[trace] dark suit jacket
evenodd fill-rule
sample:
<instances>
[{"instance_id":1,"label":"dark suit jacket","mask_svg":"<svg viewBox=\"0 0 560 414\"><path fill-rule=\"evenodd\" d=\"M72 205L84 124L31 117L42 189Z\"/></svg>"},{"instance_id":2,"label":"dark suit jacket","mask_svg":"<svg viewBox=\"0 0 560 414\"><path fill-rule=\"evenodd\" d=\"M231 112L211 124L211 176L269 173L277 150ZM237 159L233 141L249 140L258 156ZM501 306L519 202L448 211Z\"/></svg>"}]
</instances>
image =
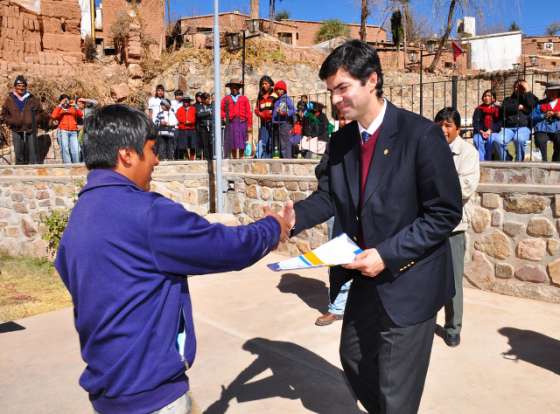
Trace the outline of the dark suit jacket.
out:
<instances>
[{"instance_id":1,"label":"dark suit jacket","mask_svg":"<svg viewBox=\"0 0 560 414\"><path fill-rule=\"evenodd\" d=\"M329 143L328 149L316 170L318 178L318 189L306 199L295 205L296 219L295 234L335 216L334 236L344 232L356 241L361 222L366 248L377 248L387 268L375 278L368 278L337 266L331 269L331 285L333 298L342 284L351 277L358 279L361 287L377 291L387 314L397 326L408 326L430 319L454 294L453 272L448 237L461 219L462 213L461 191L451 152L440 127L419 115L397 108L388 102L367 181L363 206L359 209L360 187L360 140L357 122L352 122L334 134Z\"/></svg>"}]
</instances>

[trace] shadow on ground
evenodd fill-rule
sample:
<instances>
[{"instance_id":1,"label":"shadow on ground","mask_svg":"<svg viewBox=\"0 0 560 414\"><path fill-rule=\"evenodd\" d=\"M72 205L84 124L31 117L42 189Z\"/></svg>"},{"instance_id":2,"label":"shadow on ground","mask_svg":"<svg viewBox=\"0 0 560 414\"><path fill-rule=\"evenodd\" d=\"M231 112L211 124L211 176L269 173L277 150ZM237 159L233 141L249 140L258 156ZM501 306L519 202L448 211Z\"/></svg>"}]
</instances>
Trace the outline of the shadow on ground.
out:
<instances>
[{"instance_id":1,"label":"shadow on ground","mask_svg":"<svg viewBox=\"0 0 560 414\"><path fill-rule=\"evenodd\" d=\"M503 327L498 330L498 332L508 338L508 343L511 348L509 351L502 353L504 358L516 361L521 360L548 370L560 376L560 341L556 339L534 331L528 330L524 330L511 327Z\"/></svg>"},{"instance_id":2,"label":"shadow on ground","mask_svg":"<svg viewBox=\"0 0 560 414\"><path fill-rule=\"evenodd\" d=\"M23 330L27 329L23 326L18 324L18 323L11 321L3 323L0 323L0 334L5 333Z\"/></svg>"},{"instance_id":3,"label":"shadow on ground","mask_svg":"<svg viewBox=\"0 0 560 414\"><path fill-rule=\"evenodd\" d=\"M297 400L301 400L302 407L311 412L325 414L359 414L363 413L357 407L356 402L346 384L342 371L321 357L298 345L290 342L276 341L260 338L254 338L249 340L243 345L243 349L256 355L257 359L246 368L226 387L222 386L221 398L210 405L204 414L222 414L226 412L229 406L229 402L236 398L239 403L277 397ZM272 370L272 374L261 379L253 380L267 370Z\"/></svg>"},{"instance_id":4,"label":"shadow on ground","mask_svg":"<svg viewBox=\"0 0 560 414\"><path fill-rule=\"evenodd\" d=\"M296 294L304 303L311 308L315 309L322 314L326 312L329 300L328 289L324 281L312 278L303 277L297 274L290 273L283 274L277 287L280 292Z\"/></svg>"}]
</instances>

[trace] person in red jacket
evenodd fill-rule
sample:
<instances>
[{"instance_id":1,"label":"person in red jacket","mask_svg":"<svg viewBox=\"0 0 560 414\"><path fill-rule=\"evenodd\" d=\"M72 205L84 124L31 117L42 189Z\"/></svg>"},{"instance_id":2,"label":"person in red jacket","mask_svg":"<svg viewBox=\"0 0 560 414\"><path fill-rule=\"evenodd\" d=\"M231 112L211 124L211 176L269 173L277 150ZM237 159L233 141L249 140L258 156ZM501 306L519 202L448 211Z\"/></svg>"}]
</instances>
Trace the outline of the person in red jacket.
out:
<instances>
[{"instance_id":1,"label":"person in red jacket","mask_svg":"<svg viewBox=\"0 0 560 414\"><path fill-rule=\"evenodd\" d=\"M195 128L196 126L196 110L195 106L191 105L192 98L188 96L183 99L183 105L179 107L176 113L176 117L178 122L177 131L177 155L176 159L184 159L186 154L188 160L195 160L199 146L199 138Z\"/></svg>"},{"instance_id":2,"label":"person in red jacket","mask_svg":"<svg viewBox=\"0 0 560 414\"><path fill-rule=\"evenodd\" d=\"M221 118L225 125L224 144L224 157L231 157L237 159L242 155L248 138L248 133L252 132L252 113L249 101L247 97L240 94L240 90L243 84L240 80L232 80L225 86L230 88L231 94L224 97L221 102Z\"/></svg>"},{"instance_id":3,"label":"person in red jacket","mask_svg":"<svg viewBox=\"0 0 560 414\"><path fill-rule=\"evenodd\" d=\"M59 104L53 111L51 115L52 119L58 122L58 141L61 151L62 158L64 163L76 163L80 162L80 148L78 140L78 118L83 118L83 113L76 105L70 102L70 97L63 93L59 98Z\"/></svg>"},{"instance_id":4,"label":"person in red jacket","mask_svg":"<svg viewBox=\"0 0 560 414\"><path fill-rule=\"evenodd\" d=\"M260 79L259 86L259 93L254 111L260 121L259 135L257 147L257 158L271 158L272 154L272 113L274 106L274 102L277 97L274 93L273 88L274 82L269 76L265 75Z\"/></svg>"}]
</instances>

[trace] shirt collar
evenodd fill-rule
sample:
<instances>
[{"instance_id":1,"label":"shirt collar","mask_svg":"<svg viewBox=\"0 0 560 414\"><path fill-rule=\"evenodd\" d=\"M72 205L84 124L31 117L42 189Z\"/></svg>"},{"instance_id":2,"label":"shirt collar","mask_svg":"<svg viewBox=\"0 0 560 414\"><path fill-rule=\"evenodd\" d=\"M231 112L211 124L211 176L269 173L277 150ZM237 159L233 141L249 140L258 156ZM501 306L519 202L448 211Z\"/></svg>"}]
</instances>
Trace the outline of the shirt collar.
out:
<instances>
[{"instance_id":1,"label":"shirt collar","mask_svg":"<svg viewBox=\"0 0 560 414\"><path fill-rule=\"evenodd\" d=\"M368 128L365 128L358 122L359 131L360 135L365 131L370 135L372 135L378 130L382 123L384 118L387 106L387 102L384 97L383 99L383 103L381 109L381 110L378 115L372 122L369 126Z\"/></svg>"},{"instance_id":2,"label":"shirt collar","mask_svg":"<svg viewBox=\"0 0 560 414\"><path fill-rule=\"evenodd\" d=\"M459 136L457 136L451 144L449 144L450 149L453 155L460 155L461 149L461 145L460 141L462 141L462 138Z\"/></svg>"}]
</instances>

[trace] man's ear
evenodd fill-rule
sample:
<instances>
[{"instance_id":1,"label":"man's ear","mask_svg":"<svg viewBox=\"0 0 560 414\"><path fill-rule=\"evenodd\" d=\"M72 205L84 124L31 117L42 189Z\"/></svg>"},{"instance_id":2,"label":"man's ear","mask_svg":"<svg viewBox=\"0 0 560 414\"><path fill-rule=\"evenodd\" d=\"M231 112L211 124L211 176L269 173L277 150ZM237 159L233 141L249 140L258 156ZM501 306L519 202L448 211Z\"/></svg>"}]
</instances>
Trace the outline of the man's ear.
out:
<instances>
[{"instance_id":1,"label":"man's ear","mask_svg":"<svg viewBox=\"0 0 560 414\"><path fill-rule=\"evenodd\" d=\"M120 148L118 152L117 162L123 166L126 167L130 167L132 164L132 150L129 148Z\"/></svg>"}]
</instances>

